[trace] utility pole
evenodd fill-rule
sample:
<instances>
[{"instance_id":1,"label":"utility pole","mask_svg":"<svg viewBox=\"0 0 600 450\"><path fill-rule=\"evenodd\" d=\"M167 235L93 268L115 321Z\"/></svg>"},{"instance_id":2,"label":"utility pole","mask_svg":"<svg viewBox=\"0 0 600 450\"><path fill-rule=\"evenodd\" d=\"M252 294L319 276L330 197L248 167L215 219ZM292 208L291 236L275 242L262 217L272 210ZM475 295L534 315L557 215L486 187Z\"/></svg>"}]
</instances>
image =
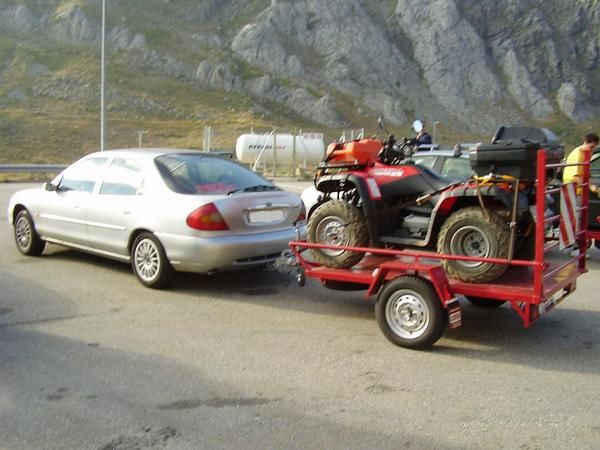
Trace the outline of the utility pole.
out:
<instances>
[{"instance_id":1,"label":"utility pole","mask_svg":"<svg viewBox=\"0 0 600 450\"><path fill-rule=\"evenodd\" d=\"M276 133L276 129L273 129L273 179L275 179L277 170L277 146Z\"/></svg>"},{"instance_id":2,"label":"utility pole","mask_svg":"<svg viewBox=\"0 0 600 450\"><path fill-rule=\"evenodd\" d=\"M295 176L297 167L296 168L297 163L296 158L296 139L298 132L297 128L296 130L295 128L293 136L292 149L292 165L293 171L292 176Z\"/></svg>"},{"instance_id":3,"label":"utility pole","mask_svg":"<svg viewBox=\"0 0 600 450\"><path fill-rule=\"evenodd\" d=\"M437 121L434 121L433 124L433 133L432 144L435 144L437 141L437 125L441 122Z\"/></svg>"},{"instance_id":4,"label":"utility pole","mask_svg":"<svg viewBox=\"0 0 600 450\"><path fill-rule=\"evenodd\" d=\"M101 102L100 109L101 107L100 128L100 151L104 151L106 142L105 133L106 124L105 121L105 78L106 74L105 63L105 54L106 22L106 0L102 0L102 15L101 38Z\"/></svg>"},{"instance_id":5,"label":"utility pole","mask_svg":"<svg viewBox=\"0 0 600 450\"><path fill-rule=\"evenodd\" d=\"M204 125L203 147L203 151L205 152L209 152L211 148L211 140L212 128L210 125L206 125L205 127Z\"/></svg>"},{"instance_id":6,"label":"utility pole","mask_svg":"<svg viewBox=\"0 0 600 450\"><path fill-rule=\"evenodd\" d=\"M142 148L142 138L144 134L148 133L148 131L146 130L137 130L138 138L138 148Z\"/></svg>"}]
</instances>

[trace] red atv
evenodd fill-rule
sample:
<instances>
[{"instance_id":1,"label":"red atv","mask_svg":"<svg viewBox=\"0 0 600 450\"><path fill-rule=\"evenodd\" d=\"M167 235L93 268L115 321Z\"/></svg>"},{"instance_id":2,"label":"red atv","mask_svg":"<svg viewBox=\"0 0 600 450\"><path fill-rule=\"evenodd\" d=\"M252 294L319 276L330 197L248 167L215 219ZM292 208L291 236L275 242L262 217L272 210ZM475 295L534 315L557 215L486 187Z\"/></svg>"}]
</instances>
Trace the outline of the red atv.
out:
<instances>
[{"instance_id":1,"label":"red atv","mask_svg":"<svg viewBox=\"0 0 600 450\"><path fill-rule=\"evenodd\" d=\"M474 258L529 259L533 257L534 227L530 208L535 202L535 171L537 149L544 148L549 152L549 162L559 162L564 152L553 133L546 129L522 127L500 127L490 145L477 145L470 153L471 165L477 175L459 182L453 182L425 167L412 163L411 158L417 140L403 138L399 144L391 134L384 142L377 139L366 139L331 144L315 178L315 186L321 193L318 207L312 212L308 224L308 242L349 247L421 247L436 249L438 253L469 256ZM450 276L467 282L488 282L502 276L507 265L478 261L443 260L443 267ZM320 263L330 267L347 268L357 264L365 254L343 249L313 249L314 257ZM423 125L417 120L412 127L418 132Z\"/></svg>"}]
</instances>

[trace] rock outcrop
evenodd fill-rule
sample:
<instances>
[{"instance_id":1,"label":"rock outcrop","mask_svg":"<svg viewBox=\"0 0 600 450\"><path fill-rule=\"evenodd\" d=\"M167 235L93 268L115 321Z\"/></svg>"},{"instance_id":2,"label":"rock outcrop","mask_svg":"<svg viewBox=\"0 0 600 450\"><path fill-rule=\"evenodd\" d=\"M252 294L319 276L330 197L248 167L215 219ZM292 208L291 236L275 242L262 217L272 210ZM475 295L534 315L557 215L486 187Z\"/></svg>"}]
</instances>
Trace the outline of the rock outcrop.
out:
<instances>
[{"instance_id":1,"label":"rock outcrop","mask_svg":"<svg viewBox=\"0 0 600 450\"><path fill-rule=\"evenodd\" d=\"M115 1L120 22L109 25L108 38L111 51L120 50L126 63L160 77L174 77L183 82L252 97L259 101L280 105L290 111L330 127L343 127L382 113L391 124L402 124L415 117L440 121L460 129L482 132L492 131L499 123L508 124L534 119L541 121L558 117L578 123L600 117L600 5L598 0L581 0L570 5L561 0L489 0L432 0L428 2L375 0L245 0L176 1L144 0L144 19L153 18L151 33L160 32L172 40L158 45L138 30L143 29L134 19L140 0L128 1ZM77 2L60 1L60 6L49 6L48 2L10 2L0 6L0 34L18 35L21 39L45 39L81 46L99 44L100 20ZM36 84L45 88L34 92L67 100L70 92L52 87L64 85L45 80ZM61 77L39 63L27 70L35 78ZM24 101L26 91L14 85L9 98ZM80 89L74 89L73 95L82 95Z\"/></svg>"}]
</instances>

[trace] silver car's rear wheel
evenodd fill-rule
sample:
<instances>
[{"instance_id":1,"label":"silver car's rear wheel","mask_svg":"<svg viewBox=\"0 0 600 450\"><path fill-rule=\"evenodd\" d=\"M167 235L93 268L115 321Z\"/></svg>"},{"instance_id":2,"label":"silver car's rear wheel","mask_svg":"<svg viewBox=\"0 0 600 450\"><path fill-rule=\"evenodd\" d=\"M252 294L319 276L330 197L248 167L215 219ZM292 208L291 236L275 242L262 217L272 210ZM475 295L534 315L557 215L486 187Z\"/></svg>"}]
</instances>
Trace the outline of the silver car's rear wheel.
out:
<instances>
[{"instance_id":1,"label":"silver car's rear wheel","mask_svg":"<svg viewBox=\"0 0 600 450\"><path fill-rule=\"evenodd\" d=\"M19 251L24 254L30 256L37 256L41 255L45 247L45 241L41 239L36 230L32 219L27 210L23 209L16 216L14 224L14 236L16 245Z\"/></svg>"},{"instance_id":2,"label":"silver car's rear wheel","mask_svg":"<svg viewBox=\"0 0 600 450\"><path fill-rule=\"evenodd\" d=\"M167 258L164 250L158 239L152 233L141 233L135 240L131 252L131 261L133 269L140 282L148 287L157 289L166 286L173 278L174 272Z\"/></svg>"}]
</instances>

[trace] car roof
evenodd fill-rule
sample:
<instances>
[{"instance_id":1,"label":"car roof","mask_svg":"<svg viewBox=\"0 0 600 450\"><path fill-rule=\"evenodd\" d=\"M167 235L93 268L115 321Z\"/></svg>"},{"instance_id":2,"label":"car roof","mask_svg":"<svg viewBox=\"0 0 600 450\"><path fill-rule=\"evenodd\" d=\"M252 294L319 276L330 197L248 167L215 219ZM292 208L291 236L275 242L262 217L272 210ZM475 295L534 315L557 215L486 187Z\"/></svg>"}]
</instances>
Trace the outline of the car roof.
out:
<instances>
[{"instance_id":1,"label":"car roof","mask_svg":"<svg viewBox=\"0 0 600 450\"><path fill-rule=\"evenodd\" d=\"M101 156L101 155L113 157L130 157L132 156L152 159L158 156L169 154L193 154L211 157L216 157L220 155L214 155L209 152L203 152L198 150L169 148L130 148L126 149L114 149L94 152L86 156Z\"/></svg>"},{"instance_id":2,"label":"car roof","mask_svg":"<svg viewBox=\"0 0 600 450\"><path fill-rule=\"evenodd\" d=\"M469 156L468 151L463 151L460 155L456 155L454 149L438 149L436 150L419 150L413 154L413 157L424 156L436 156L453 157L457 157L459 156L463 158L468 158Z\"/></svg>"}]
</instances>

